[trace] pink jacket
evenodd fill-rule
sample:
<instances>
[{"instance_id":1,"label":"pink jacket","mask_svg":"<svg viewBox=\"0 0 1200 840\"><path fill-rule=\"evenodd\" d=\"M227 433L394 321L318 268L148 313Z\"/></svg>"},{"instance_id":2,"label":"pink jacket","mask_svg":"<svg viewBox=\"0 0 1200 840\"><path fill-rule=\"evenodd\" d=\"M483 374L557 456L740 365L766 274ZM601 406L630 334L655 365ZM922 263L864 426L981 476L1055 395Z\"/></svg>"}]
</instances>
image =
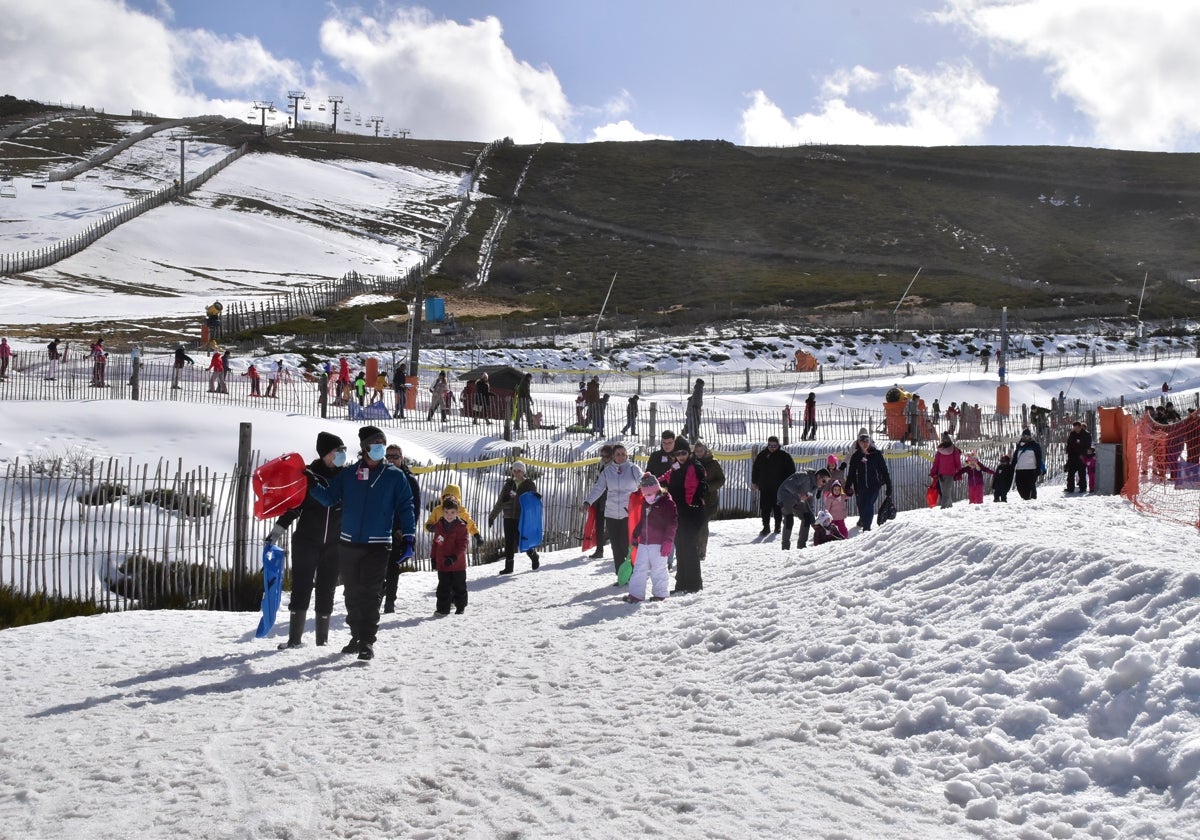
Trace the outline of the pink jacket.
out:
<instances>
[{"instance_id":1,"label":"pink jacket","mask_svg":"<svg viewBox=\"0 0 1200 840\"><path fill-rule=\"evenodd\" d=\"M929 473L930 477L949 476L956 476L962 468L961 451L956 446L952 446L948 449L943 445L938 448Z\"/></svg>"},{"instance_id":2,"label":"pink jacket","mask_svg":"<svg viewBox=\"0 0 1200 840\"><path fill-rule=\"evenodd\" d=\"M991 469L979 464L977 469L970 466L964 466L955 476L956 480L966 475L969 488L978 487L984 487L984 473L993 475L996 473Z\"/></svg>"},{"instance_id":3,"label":"pink jacket","mask_svg":"<svg viewBox=\"0 0 1200 840\"><path fill-rule=\"evenodd\" d=\"M642 505L641 517L631 536L633 545L643 544L664 546L673 545L678 522L678 512L674 499L663 489L653 504L647 504L639 490L631 494L630 505Z\"/></svg>"},{"instance_id":4,"label":"pink jacket","mask_svg":"<svg viewBox=\"0 0 1200 840\"><path fill-rule=\"evenodd\" d=\"M824 508L834 520L841 521L846 519L848 510L848 501L849 497L844 493L840 495L834 493L830 491L826 491L824 495Z\"/></svg>"}]
</instances>

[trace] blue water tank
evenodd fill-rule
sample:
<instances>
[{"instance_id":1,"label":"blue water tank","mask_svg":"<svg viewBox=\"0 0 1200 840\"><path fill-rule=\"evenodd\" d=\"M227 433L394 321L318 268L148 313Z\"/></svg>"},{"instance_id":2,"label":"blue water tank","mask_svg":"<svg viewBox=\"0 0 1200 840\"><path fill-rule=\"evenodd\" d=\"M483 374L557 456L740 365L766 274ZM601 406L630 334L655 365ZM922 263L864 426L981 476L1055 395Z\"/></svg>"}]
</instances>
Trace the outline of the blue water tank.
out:
<instances>
[{"instance_id":1,"label":"blue water tank","mask_svg":"<svg viewBox=\"0 0 1200 840\"><path fill-rule=\"evenodd\" d=\"M431 297L425 299L425 320L431 322L441 322L445 320L445 300L440 297Z\"/></svg>"}]
</instances>

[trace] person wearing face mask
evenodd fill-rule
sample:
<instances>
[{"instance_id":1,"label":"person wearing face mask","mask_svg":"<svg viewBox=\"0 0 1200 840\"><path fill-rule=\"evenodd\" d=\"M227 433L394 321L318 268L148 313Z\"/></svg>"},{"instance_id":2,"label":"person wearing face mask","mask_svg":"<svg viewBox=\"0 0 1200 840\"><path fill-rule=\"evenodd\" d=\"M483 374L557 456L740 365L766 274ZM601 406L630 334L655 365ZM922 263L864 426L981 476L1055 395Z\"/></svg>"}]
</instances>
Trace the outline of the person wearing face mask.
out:
<instances>
[{"instance_id":1,"label":"person wearing face mask","mask_svg":"<svg viewBox=\"0 0 1200 840\"><path fill-rule=\"evenodd\" d=\"M637 547L637 554L629 584L629 590L622 600L631 603L639 603L645 599L646 579L651 578L652 601L663 601L669 596L669 576L666 559L671 553L678 524L678 513L675 501L652 474L644 473L639 481L639 489L630 496L629 505L642 504L641 516L631 536L632 543Z\"/></svg>"},{"instance_id":2,"label":"person wearing face mask","mask_svg":"<svg viewBox=\"0 0 1200 840\"><path fill-rule=\"evenodd\" d=\"M277 544L293 523L297 523L292 540L292 586L289 606L290 620L288 642L279 645L280 649L300 647L311 599L315 590L315 637L317 646L324 646L327 641L338 575L338 548L342 511L340 503L329 508L315 499L310 491L301 504L278 518L267 539L268 543ZM319 432L316 443L318 458L309 463L308 470L330 482L346 463L346 448L341 438L328 432Z\"/></svg>"},{"instance_id":3,"label":"person wearing face mask","mask_svg":"<svg viewBox=\"0 0 1200 840\"><path fill-rule=\"evenodd\" d=\"M705 519L705 502L707 495L707 478L703 468L692 455L688 441L680 436L675 442L672 452L675 462L661 480L666 486L677 508L678 522L675 543L677 554L676 587L671 594L692 594L703 590L701 561L699 554L699 538Z\"/></svg>"},{"instance_id":4,"label":"person wearing face mask","mask_svg":"<svg viewBox=\"0 0 1200 840\"><path fill-rule=\"evenodd\" d=\"M351 633L350 642L342 649L342 653L357 653L359 660L373 659L380 614L380 607L394 533L399 533L404 549L398 559L402 562L412 556L416 526L410 484L402 471L386 460L387 439L383 431L373 425L359 428L360 453L355 463L327 480L314 471L309 471L311 496L326 506L343 505L343 514L338 553L347 620Z\"/></svg>"}]
</instances>

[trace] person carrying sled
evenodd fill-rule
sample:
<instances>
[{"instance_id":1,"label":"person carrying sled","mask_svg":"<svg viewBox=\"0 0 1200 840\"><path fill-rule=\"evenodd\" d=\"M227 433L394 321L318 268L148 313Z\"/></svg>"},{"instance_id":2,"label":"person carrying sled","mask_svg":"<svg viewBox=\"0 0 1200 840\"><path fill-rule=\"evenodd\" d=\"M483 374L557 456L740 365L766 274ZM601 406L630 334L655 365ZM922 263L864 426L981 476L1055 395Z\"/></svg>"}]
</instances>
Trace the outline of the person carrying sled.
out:
<instances>
[{"instance_id":1,"label":"person carrying sled","mask_svg":"<svg viewBox=\"0 0 1200 840\"><path fill-rule=\"evenodd\" d=\"M338 551L342 514L342 504L327 506L316 499L311 488L302 503L278 518L267 539L268 544L277 544L292 525L296 525L291 541L292 555L292 586L289 606L290 618L288 642L279 645L279 649L300 647L309 608L315 592L315 638L317 646L326 646L338 577L339 556ZM323 431L317 434L316 445L317 458L308 465L309 471L329 483L346 464L346 447L341 437Z\"/></svg>"},{"instance_id":2,"label":"person carrying sled","mask_svg":"<svg viewBox=\"0 0 1200 840\"><path fill-rule=\"evenodd\" d=\"M497 499L490 512L488 522L491 527L499 515L502 520L504 546L505 564L499 575L511 575L514 571L513 560L519 544L520 532L521 507L520 498L523 493L537 493L535 482L526 475L526 464L517 460L510 467L511 476L504 482ZM531 567L535 572L540 566L540 559L537 550L532 548L525 552L531 562Z\"/></svg>"}]
</instances>

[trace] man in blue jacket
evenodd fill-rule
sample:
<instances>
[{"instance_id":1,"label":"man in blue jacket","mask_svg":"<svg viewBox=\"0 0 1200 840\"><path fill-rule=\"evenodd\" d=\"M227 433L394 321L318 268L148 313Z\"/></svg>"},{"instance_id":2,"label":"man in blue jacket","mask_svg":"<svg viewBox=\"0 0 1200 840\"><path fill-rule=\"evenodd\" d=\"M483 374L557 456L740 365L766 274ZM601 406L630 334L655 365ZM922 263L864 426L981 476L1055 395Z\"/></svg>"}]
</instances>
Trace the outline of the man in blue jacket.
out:
<instances>
[{"instance_id":1,"label":"man in blue jacket","mask_svg":"<svg viewBox=\"0 0 1200 840\"><path fill-rule=\"evenodd\" d=\"M340 572L343 583L346 617L352 636L342 653L357 653L359 660L373 659L380 612L380 603L393 541L393 521L398 522L404 549L399 559L411 558L416 526L410 485L404 473L386 460L386 435L375 426L365 426L359 429L360 458L351 468L343 469L327 482L310 472L310 495L320 503L331 506L341 502L343 508L339 549Z\"/></svg>"}]
</instances>

